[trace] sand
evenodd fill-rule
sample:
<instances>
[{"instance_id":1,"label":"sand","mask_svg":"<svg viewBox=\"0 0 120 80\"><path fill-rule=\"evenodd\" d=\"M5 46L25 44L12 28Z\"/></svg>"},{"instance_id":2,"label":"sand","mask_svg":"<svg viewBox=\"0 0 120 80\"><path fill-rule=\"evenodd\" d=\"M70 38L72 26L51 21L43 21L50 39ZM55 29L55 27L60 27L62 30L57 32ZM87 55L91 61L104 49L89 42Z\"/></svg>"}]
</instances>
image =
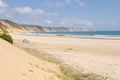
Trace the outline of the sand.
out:
<instances>
[{"instance_id":1,"label":"sand","mask_svg":"<svg viewBox=\"0 0 120 80\"><path fill-rule=\"evenodd\" d=\"M46 58L50 58L50 57L54 58L59 61L63 65L67 65L71 67L76 69L77 71L81 71L85 73L91 73L105 77L101 79L98 80L120 80L120 44L120 40L118 39L97 39L86 38L88 39L80 38L61 37L53 36L55 37L43 36L34 36L20 35L12 34L13 37L15 41L15 45L21 48L25 47L24 48L36 50L37 52L37 56L39 56L38 54L43 54L44 56L44 53L52 56L46 56L48 57ZM23 39L27 39L31 42L29 43L23 43L22 41ZM32 52L33 54L36 52ZM94 79L97 80L99 79ZM90 80L92 80L91 78Z\"/></svg>"},{"instance_id":2,"label":"sand","mask_svg":"<svg viewBox=\"0 0 120 80\"><path fill-rule=\"evenodd\" d=\"M62 80L62 73L60 69L60 66L53 63L51 63L44 61L40 60L37 58L27 53L7 42L1 39L0 40L0 80Z\"/></svg>"}]
</instances>

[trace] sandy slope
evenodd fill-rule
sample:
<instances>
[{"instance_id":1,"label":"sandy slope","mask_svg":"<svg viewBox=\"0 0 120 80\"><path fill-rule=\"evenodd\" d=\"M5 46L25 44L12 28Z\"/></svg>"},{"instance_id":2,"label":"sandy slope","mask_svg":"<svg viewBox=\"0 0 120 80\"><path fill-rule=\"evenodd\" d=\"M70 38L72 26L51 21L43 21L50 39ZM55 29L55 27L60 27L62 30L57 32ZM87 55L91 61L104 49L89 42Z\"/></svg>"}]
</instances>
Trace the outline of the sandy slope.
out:
<instances>
[{"instance_id":1,"label":"sandy slope","mask_svg":"<svg viewBox=\"0 0 120 80\"><path fill-rule=\"evenodd\" d=\"M5 41L1 39L0 40L0 80L61 80L58 76L57 78L58 74L60 77L62 74L59 68L59 66L52 63L50 63L43 61L40 60L35 57L34 57L23 51L17 48Z\"/></svg>"},{"instance_id":2,"label":"sandy slope","mask_svg":"<svg viewBox=\"0 0 120 80\"><path fill-rule=\"evenodd\" d=\"M105 78L104 80L108 79L109 80L120 80L120 60L120 40L115 40L97 39L88 39L74 38L58 37L54 37L36 36L31 36L17 35L13 35L14 39L17 39L15 40L20 42L17 42L17 45L24 47L33 48L31 49L36 49L39 53L40 55L43 51L43 53L49 54L61 61L64 64L66 64L75 68L79 71L80 69L84 70L84 72L89 73L93 73L104 76ZM22 43L22 40L25 39L25 38L31 41L30 42L29 44L26 44ZM101 80L103 79L98 79Z\"/></svg>"}]
</instances>

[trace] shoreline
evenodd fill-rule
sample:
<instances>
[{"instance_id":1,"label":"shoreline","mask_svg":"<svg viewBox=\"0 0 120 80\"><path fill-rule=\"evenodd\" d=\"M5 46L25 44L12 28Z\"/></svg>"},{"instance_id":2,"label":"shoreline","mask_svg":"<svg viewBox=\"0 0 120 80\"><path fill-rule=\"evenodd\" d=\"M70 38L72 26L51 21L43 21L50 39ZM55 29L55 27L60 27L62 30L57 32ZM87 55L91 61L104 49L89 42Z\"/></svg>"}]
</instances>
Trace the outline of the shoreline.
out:
<instances>
[{"instance_id":1,"label":"shoreline","mask_svg":"<svg viewBox=\"0 0 120 80\"><path fill-rule=\"evenodd\" d=\"M82 37L71 37L61 36L63 37L57 36L47 36L45 35L41 36L33 35L21 34L23 35L19 34L9 34L12 35L13 38L17 40L20 40L22 43L22 40L27 39L28 39L28 41L33 42L37 43L35 42L39 43L39 40L42 39L42 42L41 43L45 42L43 43L47 42L48 44L50 42L51 44L51 41L53 45L55 39L55 43L56 41L61 39L61 41L59 42L67 43L63 41L65 40L69 40L71 43L70 44L74 42L76 39L78 43L79 42L80 45L82 43L78 41L82 41L83 42L82 45L83 46L85 42L85 46L83 47L87 47L86 42L90 44L92 43L95 47L95 44L97 46L98 45L101 49L103 44L104 45L105 44L106 49L108 47L109 49L108 44L109 46L110 44L111 48L115 48L114 49L117 48L117 50L114 50L115 52L120 49L118 48L120 47L113 47L115 45L117 46L119 46L120 43L118 42L120 42L119 37L115 37L118 39L113 39L113 37L109 38L111 39L107 38L109 39L103 38L102 39L97 37L94 38L90 36L85 37L87 36L80 38ZM113 51L112 49L112 52L109 51L108 53L107 51L108 54L110 52L110 53L113 53ZM98 54L100 54L99 50L98 52L97 50ZM117 58L119 56L113 56ZM112 47L112 43L114 44L113 46ZM120 51L117 52L118 54L119 52ZM90 53L88 52L87 52L88 54ZM77 48L79 49L78 46ZM96 50L95 53L96 55ZM91 51L90 49L89 51ZM94 51L93 49L92 51ZM92 55L94 55L93 53ZM103 54L102 55L103 57ZM110 58L110 55L109 56Z\"/></svg>"},{"instance_id":2,"label":"shoreline","mask_svg":"<svg viewBox=\"0 0 120 80\"><path fill-rule=\"evenodd\" d=\"M57 37L70 38L75 38L88 39L96 39L100 40L98 39L103 40L120 40L120 36L111 36L107 35L109 36L105 35L106 36L100 35L92 35L94 36L90 35L92 36L88 35L90 36L86 35L78 35L80 36L74 35L63 35L61 34L57 35L59 34L54 35L50 34L51 35L45 34L38 34L40 35L34 34L20 33L16 34L18 35L29 36L38 36L42 37L40 36L45 37ZM15 34L13 33L9 33L13 35ZM61 37L61 35L62 35L62 36Z\"/></svg>"}]
</instances>

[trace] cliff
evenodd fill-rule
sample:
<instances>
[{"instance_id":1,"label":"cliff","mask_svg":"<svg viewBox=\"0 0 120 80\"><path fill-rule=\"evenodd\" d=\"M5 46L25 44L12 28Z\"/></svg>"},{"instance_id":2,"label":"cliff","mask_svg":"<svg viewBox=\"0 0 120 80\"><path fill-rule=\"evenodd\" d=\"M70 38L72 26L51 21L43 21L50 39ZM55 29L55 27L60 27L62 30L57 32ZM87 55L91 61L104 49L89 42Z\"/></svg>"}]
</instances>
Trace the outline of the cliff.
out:
<instances>
[{"instance_id":1,"label":"cliff","mask_svg":"<svg viewBox=\"0 0 120 80\"><path fill-rule=\"evenodd\" d=\"M74 28L62 27L45 27L34 25L25 25L19 24L9 20L1 19L0 20L0 32L11 32L15 33L22 32L70 32L79 31L83 31L78 29Z\"/></svg>"}]
</instances>

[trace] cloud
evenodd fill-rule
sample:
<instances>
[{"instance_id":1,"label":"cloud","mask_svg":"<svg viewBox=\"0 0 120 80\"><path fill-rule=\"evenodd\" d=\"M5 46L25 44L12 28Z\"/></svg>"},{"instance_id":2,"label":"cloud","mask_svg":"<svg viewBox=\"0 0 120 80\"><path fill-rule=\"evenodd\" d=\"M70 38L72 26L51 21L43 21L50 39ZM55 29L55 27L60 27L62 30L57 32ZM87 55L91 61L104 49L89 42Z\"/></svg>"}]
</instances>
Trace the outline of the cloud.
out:
<instances>
[{"instance_id":1,"label":"cloud","mask_svg":"<svg viewBox=\"0 0 120 80\"><path fill-rule=\"evenodd\" d=\"M26 14L35 15L33 16L37 15L41 15L54 16L59 16L59 13L55 12L45 12L44 10L40 9L34 9L30 7L17 7L13 9L13 13L14 12L21 15L28 15Z\"/></svg>"},{"instance_id":2,"label":"cloud","mask_svg":"<svg viewBox=\"0 0 120 80\"><path fill-rule=\"evenodd\" d=\"M56 17L59 16L59 13L55 12L50 12L43 10L39 8L35 9L30 7L15 7L14 9L13 7L10 13L14 13L11 15L7 15L7 17L12 18L16 17L19 18L20 18L18 22L24 24L32 24L36 25L49 26L53 24L53 21L48 19L49 18L52 16L52 17Z\"/></svg>"},{"instance_id":3,"label":"cloud","mask_svg":"<svg viewBox=\"0 0 120 80\"><path fill-rule=\"evenodd\" d=\"M0 8L4 8L8 7L8 4L4 2L2 1L4 0L0 0Z\"/></svg>"},{"instance_id":4,"label":"cloud","mask_svg":"<svg viewBox=\"0 0 120 80\"><path fill-rule=\"evenodd\" d=\"M37 15L38 14L44 14L46 12L41 9L37 9L35 10L34 10L33 14Z\"/></svg>"},{"instance_id":5,"label":"cloud","mask_svg":"<svg viewBox=\"0 0 120 80\"><path fill-rule=\"evenodd\" d=\"M4 13L8 7L8 4L6 3L2 0L0 0L0 14Z\"/></svg>"},{"instance_id":6,"label":"cloud","mask_svg":"<svg viewBox=\"0 0 120 80\"><path fill-rule=\"evenodd\" d=\"M72 4L78 4L82 7L85 7L87 4L84 2L80 0L66 0L62 1L61 2L59 1L54 2L50 1L45 1L45 3L47 6L60 8L60 7L64 7L69 6Z\"/></svg>"},{"instance_id":7,"label":"cloud","mask_svg":"<svg viewBox=\"0 0 120 80\"><path fill-rule=\"evenodd\" d=\"M52 24L52 21L50 20L46 20L44 21L48 24Z\"/></svg>"},{"instance_id":8,"label":"cloud","mask_svg":"<svg viewBox=\"0 0 120 80\"><path fill-rule=\"evenodd\" d=\"M82 0L77 0L77 2L81 7L85 7L86 5L86 3L81 1Z\"/></svg>"},{"instance_id":9,"label":"cloud","mask_svg":"<svg viewBox=\"0 0 120 80\"><path fill-rule=\"evenodd\" d=\"M74 18L68 17L64 17L66 18L63 18L60 24L62 25L66 25L74 27L92 27L93 25L93 23L91 21L82 19Z\"/></svg>"},{"instance_id":10,"label":"cloud","mask_svg":"<svg viewBox=\"0 0 120 80\"><path fill-rule=\"evenodd\" d=\"M33 9L29 7L17 7L15 9L14 7L14 11L17 13L22 14L29 14L33 12Z\"/></svg>"},{"instance_id":11,"label":"cloud","mask_svg":"<svg viewBox=\"0 0 120 80\"><path fill-rule=\"evenodd\" d=\"M54 7L64 7L65 5L65 3L63 2L57 2L45 1L45 3L47 6Z\"/></svg>"},{"instance_id":12,"label":"cloud","mask_svg":"<svg viewBox=\"0 0 120 80\"><path fill-rule=\"evenodd\" d=\"M59 13L55 12L50 13L52 12L46 12L46 15L49 16L59 16Z\"/></svg>"}]
</instances>

